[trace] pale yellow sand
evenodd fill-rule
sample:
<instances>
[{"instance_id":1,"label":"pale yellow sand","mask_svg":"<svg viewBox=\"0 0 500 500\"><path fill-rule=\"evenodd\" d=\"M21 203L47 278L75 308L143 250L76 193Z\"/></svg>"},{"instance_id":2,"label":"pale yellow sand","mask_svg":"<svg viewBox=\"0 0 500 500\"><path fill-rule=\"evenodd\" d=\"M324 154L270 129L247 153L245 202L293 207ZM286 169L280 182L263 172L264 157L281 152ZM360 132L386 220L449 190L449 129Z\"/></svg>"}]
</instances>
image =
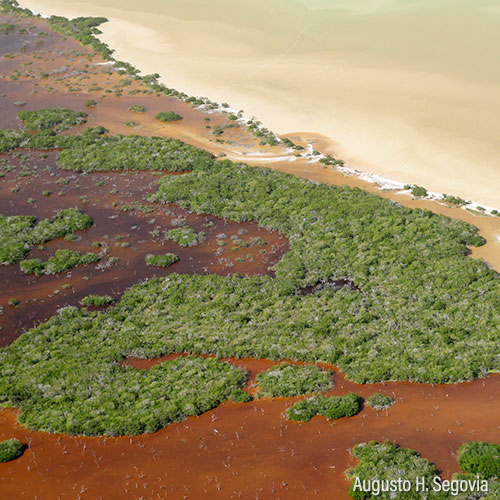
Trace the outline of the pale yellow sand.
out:
<instances>
[{"instance_id":1,"label":"pale yellow sand","mask_svg":"<svg viewBox=\"0 0 500 500\"><path fill-rule=\"evenodd\" d=\"M465 1L461 0L410 1L382 0L370 2L359 0L257 0L253 2L238 0L185 0L101 1L23 0L21 4L41 13L53 13L73 17L81 15L103 15L113 21L102 26L103 40L116 50L116 57L130 62L146 73L159 72L166 84L194 95L203 95L256 116L277 133L317 132L332 139L330 149L349 161L350 166L398 180L423 185L433 191L457 195L491 206L500 206L500 9L488 0Z\"/></svg>"}]
</instances>

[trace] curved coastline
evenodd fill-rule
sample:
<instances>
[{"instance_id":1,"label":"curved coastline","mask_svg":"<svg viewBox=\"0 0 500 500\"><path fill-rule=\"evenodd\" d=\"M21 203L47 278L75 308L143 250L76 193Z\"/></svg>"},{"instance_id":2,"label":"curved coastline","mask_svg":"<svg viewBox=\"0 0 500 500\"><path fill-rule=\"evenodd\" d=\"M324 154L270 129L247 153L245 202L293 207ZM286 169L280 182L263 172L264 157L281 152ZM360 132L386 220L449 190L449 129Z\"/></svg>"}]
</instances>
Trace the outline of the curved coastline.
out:
<instances>
[{"instance_id":1,"label":"curved coastline","mask_svg":"<svg viewBox=\"0 0 500 500\"><path fill-rule=\"evenodd\" d=\"M242 102L242 91L235 91L230 82L217 88L203 80L197 81L194 74L178 74L178 60L169 71L166 62L160 58L160 53L168 53L167 59L175 55L175 47L168 44L170 39L159 31L155 23L148 26L143 25L146 14L139 19L133 18L128 11L122 14L116 8L96 6L95 11L88 10L92 5L85 2L60 5L50 0L28 0L22 4L44 13L55 12L68 16L102 14L110 18L110 22L103 25L101 39L116 50L119 58L134 63L146 73L162 71L163 82L168 79L168 84L197 95L200 89L211 97L218 99L230 99L229 103L243 103L247 112L263 118L272 129L281 133L288 132L290 128L305 132L285 135L316 135L312 132L330 130L315 125L305 126L308 122L303 120L305 104L297 95L294 114L283 107L278 94L275 103L270 102L269 89L262 89L260 95L251 88ZM431 155L435 171L430 171L422 160L420 172L410 149L399 166L391 162L392 157L388 153L386 165L381 167L381 161L376 165L366 161L367 150L358 155L352 141L347 148L344 140L332 132L319 137L324 153L331 153L345 159L351 168L347 173L356 175L362 179L380 184L384 189L401 189L406 183L423 185L432 191L431 196L439 200L441 192L476 200L469 207L473 209L480 205L489 211L500 206L493 188L498 177L494 170L487 171L481 166L482 160L478 155L475 170L475 182L470 182L470 171L464 170L464 165L460 166L461 147L459 143L454 158L437 150ZM372 123L373 132L378 134L383 120L382 115L376 123ZM402 143L406 131L402 125L400 138L396 135L390 140ZM122 32L133 33L124 43ZM423 73L419 76L426 82L431 77ZM193 29L198 26L194 20ZM245 39L251 36L245 32ZM224 75L220 76L225 84ZM199 64L194 60L193 65ZM465 171L467 178L463 177Z\"/></svg>"}]
</instances>

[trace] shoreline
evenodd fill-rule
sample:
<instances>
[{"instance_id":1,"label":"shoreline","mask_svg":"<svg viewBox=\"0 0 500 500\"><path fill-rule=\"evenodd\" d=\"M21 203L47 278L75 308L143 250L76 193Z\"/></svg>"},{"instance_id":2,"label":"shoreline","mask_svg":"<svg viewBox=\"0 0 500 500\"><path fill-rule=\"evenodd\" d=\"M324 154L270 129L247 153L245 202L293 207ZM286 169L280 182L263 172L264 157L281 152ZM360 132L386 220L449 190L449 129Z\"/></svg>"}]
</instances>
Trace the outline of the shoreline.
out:
<instances>
[{"instance_id":1,"label":"shoreline","mask_svg":"<svg viewBox=\"0 0 500 500\"><path fill-rule=\"evenodd\" d=\"M391 176L387 169L380 170L351 154L331 137L326 136L311 130L305 130L301 132L284 132L280 130L279 137L306 136L315 142L319 142L324 153L331 153L335 156L346 160L346 167L335 167L343 173L349 176L354 176L363 181L380 186L384 190L393 190L397 193L403 192L406 184L424 186L430 194L423 199L432 199L439 202L443 197L444 192L456 196L462 197L471 203L461 208L477 211L479 206L484 208L487 215L492 215L491 211L500 211L500 204L483 203L452 189L441 191L430 188L429 183L434 184L433 180L425 178L420 179L419 175L415 176L414 172L401 172L396 176ZM157 66L150 57L139 58L137 52L139 45L125 47L121 33L135 31L131 39L142 40L140 47L144 49L158 43L158 34L155 29L142 26L137 23L114 17L109 17L108 22L103 24L99 27L102 33L96 36L116 52L112 53L116 59L129 62L139 69L142 75L155 72ZM284 157L282 156L274 157L270 154L268 158L259 158L260 162L267 166L274 162L283 161L295 161L295 156ZM65 8L59 9L57 14L71 17L76 16L79 8ZM22 1L23 6L28 6L33 13L45 18L50 17L47 13L34 10L29 6L33 3L41 4L36 0ZM232 159L255 162L254 157L240 156L228 156ZM159 82L169 86L171 74L167 76L160 74ZM179 86L173 85L183 91L192 90L184 82ZM223 109L219 105L219 111L238 112L236 108L231 107ZM319 156L309 160L317 163L323 156ZM228 87L226 96L232 97ZM250 119L246 118L239 121L246 123ZM257 104L256 108L262 108L263 104ZM85 15L98 15L92 12ZM417 181L410 180L415 177Z\"/></svg>"},{"instance_id":2,"label":"shoreline","mask_svg":"<svg viewBox=\"0 0 500 500\"><path fill-rule=\"evenodd\" d=\"M406 184L414 184L424 186L431 192L433 198L439 198L440 193L446 193L473 201L469 208L476 210L478 206L483 206L489 212L500 207L500 202L495 194L485 195L481 193L481 185L470 183L468 178L460 178L460 167L443 157L442 167L431 174L425 172L423 162L421 171L407 167L404 163L414 161L410 152L402 161L402 167L386 166L380 167L360 159L355 147L349 151L340 139L337 143L334 135L320 135L314 126L300 128L305 104L297 101L298 112L294 114L281 107L279 103L268 110L269 104L268 99L262 99L250 91L244 104L252 104L244 108L250 114L253 110L256 116L272 117L270 128L284 136L304 135L320 137L324 152L331 153L345 160L350 169L344 172L350 175L355 175L369 182L379 183L383 189L399 189ZM130 12L126 11L122 17L117 16L118 11L112 7L98 8L90 12L82 7L90 5L82 2L58 8L50 7L59 14L72 17L78 14L93 15L106 15L110 21L100 26L103 33L97 37L116 51L115 58L137 64L142 74L164 70L166 63L162 63L161 55L165 55L166 60L174 55L172 47L168 46L168 39L153 26L147 27L134 20L130 21ZM219 86L216 96L210 93L210 86L204 86L204 80L194 85L188 76L175 73L175 67L170 72L161 74L159 81L166 84L196 94L207 94L215 99L227 98L236 103L241 103L241 93L235 92L230 83L224 87ZM491 190L498 176L496 172L486 177L478 172L477 178L483 178L482 186ZM38 5L44 16L50 2L29 0L22 5ZM124 42L120 34L125 31L133 34ZM371 123L374 132L379 128L380 123ZM290 127L301 130L303 132L289 132ZM481 165L481 160L477 159L476 167ZM204 91L196 93L203 85ZM368 151L360 151L365 157ZM473 171L468 170L469 178Z\"/></svg>"}]
</instances>

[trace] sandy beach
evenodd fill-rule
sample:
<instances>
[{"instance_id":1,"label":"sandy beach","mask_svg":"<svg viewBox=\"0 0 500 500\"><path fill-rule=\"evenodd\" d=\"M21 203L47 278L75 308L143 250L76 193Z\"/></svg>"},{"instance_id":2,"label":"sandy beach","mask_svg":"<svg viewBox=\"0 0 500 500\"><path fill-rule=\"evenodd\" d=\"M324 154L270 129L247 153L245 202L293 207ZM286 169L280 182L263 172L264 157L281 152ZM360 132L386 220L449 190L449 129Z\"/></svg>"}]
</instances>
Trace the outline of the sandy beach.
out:
<instances>
[{"instance_id":1,"label":"sandy beach","mask_svg":"<svg viewBox=\"0 0 500 500\"><path fill-rule=\"evenodd\" d=\"M267 126L279 134L298 132L318 133L328 139L328 150L346 159L350 166L400 181L422 185L433 191L457 195L490 206L499 207L500 155L500 73L493 61L498 57L500 12L485 2L454 2L440 1L431 8L412 4L402 9L391 1L381 2L370 11L357 2L336 2L334 7L322 1L306 2L299 1L285 7L281 1L259 2L251 6L219 0L208 5L194 1L178 3L151 0L141 3L141 12L131 0L101 3L96 1L26 0L23 5L43 14L52 13L73 17L84 15L106 16L112 21L102 26L102 40L116 49L115 57L132 63L145 73L159 72L165 84L194 95L203 95L256 116ZM468 22L467 39L461 30Z\"/></svg>"}]
</instances>

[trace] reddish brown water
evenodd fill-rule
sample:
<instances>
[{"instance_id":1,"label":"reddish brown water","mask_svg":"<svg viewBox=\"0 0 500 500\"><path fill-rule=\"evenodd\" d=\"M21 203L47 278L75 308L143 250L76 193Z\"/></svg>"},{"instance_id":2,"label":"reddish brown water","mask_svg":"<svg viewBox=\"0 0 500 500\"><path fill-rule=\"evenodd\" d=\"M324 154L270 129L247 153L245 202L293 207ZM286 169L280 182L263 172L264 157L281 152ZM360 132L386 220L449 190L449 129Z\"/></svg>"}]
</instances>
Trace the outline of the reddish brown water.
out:
<instances>
[{"instance_id":1,"label":"reddish brown water","mask_svg":"<svg viewBox=\"0 0 500 500\"><path fill-rule=\"evenodd\" d=\"M27 257L45 260L60 248L74 249L82 252L103 252L102 248L93 248L92 242L102 242L107 244L106 254L100 262L94 265L80 267L57 275L37 277L24 274L18 264L0 267L3 285L0 291L0 304L5 312L0 317L0 345L7 345L25 329L52 316L61 306L78 304L87 294L108 294L118 299L126 288L147 278L164 276L170 273L230 275L237 272L243 275L270 274L272 267L288 249L288 240L278 233L269 231L253 223L236 223L209 215L194 214L173 205L150 204L144 199L148 193L156 191L159 176L152 172L125 173L113 172L79 175L61 170L54 166L57 152L52 150L47 158L41 158L39 153L22 151L26 167L20 168L21 159L12 154L0 155L0 159L9 157L9 164L15 165L15 170L3 177L0 192L0 213L7 215L34 215L38 218L52 217L58 209L77 206L94 219L93 227L78 233L79 240L72 242L60 238L45 244L43 249L33 248ZM205 234L205 240L196 246L184 248L165 238L165 231L183 225L191 226L196 232ZM145 265L145 256L149 254L174 253L181 259L167 269ZM123 211L122 206L131 207L135 204L150 207L153 211L145 213L140 210ZM118 257L119 263L106 268L101 267L111 256ZM21 300L21 306L15 309L7 304L11 298ZM33 173L29 176L19 176L21 170ZM49 197L41 194L46 190L53 192ZM251 240L258 237L263 240L256 244ZM13 187L19 188L19 192L11 193ZM158 236L150 234L155 230L159 232ZM131 246L121 247L124 242ZM31 197L35 203L27 202ZM72 288L62 288L69 284Z\"/></svg>"},{"instance_id":2,"label":"reddish brown water","mask_svg":"<svg viewBox=\"0 0 500 500\"><path fill-rule=\"evenodd\" d=\"M446 477L458 470L455 454L462 442L476 440L499 441L500 376L492 376L484 380L452 386L399 383L360 385L347 382L337 371L334 375L335 387L328 393L338 395L353 391L366 398L376 391L396 397L396 404L387 411L378 411L365 407L358 416L330 422L319 416L304 424L289 422L283 414L298 398L258 399L246 404L225 403L214 410L168 427L154 434L119 438L89 438L60 436L28 431L15 423L16 411L9 409L0 411L0 437L17 437L31 446L19 460L0 465L0 498L75 499L163 498L210 499L254 498L265 499L347 499L348 484L343 471L356 463L348 450L359 442L388 439L417 450L436 464ZM250 387L256 374L276 363L266 360L239 359L231 361L250 371ZM148 363L133 362L136 366L147 367Z\"/></svg>"}]
</instances>

